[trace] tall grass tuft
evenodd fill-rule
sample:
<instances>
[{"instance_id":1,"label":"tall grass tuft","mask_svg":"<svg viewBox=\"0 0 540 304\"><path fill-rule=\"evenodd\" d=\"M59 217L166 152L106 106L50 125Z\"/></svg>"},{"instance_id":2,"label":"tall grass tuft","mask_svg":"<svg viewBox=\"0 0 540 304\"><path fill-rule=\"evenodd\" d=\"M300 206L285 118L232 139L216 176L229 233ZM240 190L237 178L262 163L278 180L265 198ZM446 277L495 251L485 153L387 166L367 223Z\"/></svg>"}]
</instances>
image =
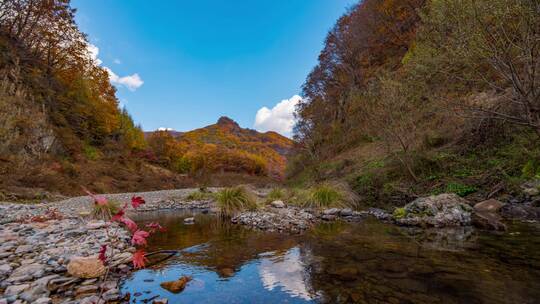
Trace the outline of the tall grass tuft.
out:
<instances>
[{"instance_id":1,"label":"tall grass tuft","mask_svg":"<svg viewBox=\"0 0 540 304\"><path fill-rule=\"evenodd\" d=\"M216 196L217 205L220 210L220 215L223 217L230 217L240 211L247 210L253 210L257 208L257 202L254 194L252 193L244 187L240 186L236 186L238 187L226 188L218 192Z\"/></svg>"},{"instance_id":2,"label":"tall grass tuft","mask_svg":"<svg viewBox=\"0 0 540 304\"><path fill-rule=\"evenodd\" d=\"M283 189L279 188L273 188L268 194L265 201L266 203L270 203L277 200L284 200L287 198L287 194L286 193Z\"/></svg>"},{"instance_id":3,"label":"tall grass tuft","mask_svg":"<svg viewBox=\"0 0 540 304\"><path fill-rule=\"evenodd\" d=\"M357 198L355 194L349 190L346 186L338 184L330 184L326 183L315 186L310 189L306 198L303 204L304 207L307 207L319 209L335 207L354 207L357 200Z\"/></svg>"},{"instance_id":4,"label":"tall grass tuft","mask_svg":"<svg viewBox=\"0 0 540 304\"><path fill-rule=\"evenodd\" d=\"M117 212L121 210L119 202L114 201L108 201L104 204L94 204L91 214L91 218L107 221L111 219L114 214L119 213Z\"/></svg>"}]
</instances>

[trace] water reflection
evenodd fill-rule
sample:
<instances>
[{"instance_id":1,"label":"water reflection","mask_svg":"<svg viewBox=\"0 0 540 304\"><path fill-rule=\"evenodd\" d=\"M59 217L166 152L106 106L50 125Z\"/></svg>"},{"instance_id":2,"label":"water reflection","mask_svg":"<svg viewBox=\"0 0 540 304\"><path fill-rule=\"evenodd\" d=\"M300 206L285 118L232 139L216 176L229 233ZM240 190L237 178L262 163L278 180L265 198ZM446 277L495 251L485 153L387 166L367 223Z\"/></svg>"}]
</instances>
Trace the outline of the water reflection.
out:
<instances>
[{"instance_id":1,"label":"water reflection","mask_svg":"<svg viewBox=\"0 0 540 304\"><path fill-rule=\"evenodd\" d=\"M267 256L261 259L259 267L259 272L263 285L267 290L271 291L275 288L280 288L287 293L294 297L298 297L307 300L311 300L315 298L308 288L308 275L305 266L300 258L300 249L296 247L289 250L284 253L278 254L275 252L268 253Z\"/></svg>"},{"instance_id":2,"label":"water reflection","mask_svg":"<svg viewBox=\"0 0 540 304\"><path fill-rule=\"evenodd\" d=\"M168 232L150 239L149 250L168 249L183 249L181 255L151 268L137 272L123 283L122 292L141 293L140 297L134 297L134 303L142 303L146 299L156 296L169 298L169 303L300 303L315 302L338 303L536 303L540 296L540 227L531 225L511 225L507 234L492 234L465 228L442 230L429 230L405 229L371 220L353 224L337 222L320 225L302 237L256 232L218 221L212 216L198 214L194 225L183 225L183 218L192 215L167 212L145 213L138 221L144 223L158 220L168 228ZM194 279L181 294L175 295L160 288L159 282L178 279L181 275L192 275Z\"/></svg>"}]
</instances>

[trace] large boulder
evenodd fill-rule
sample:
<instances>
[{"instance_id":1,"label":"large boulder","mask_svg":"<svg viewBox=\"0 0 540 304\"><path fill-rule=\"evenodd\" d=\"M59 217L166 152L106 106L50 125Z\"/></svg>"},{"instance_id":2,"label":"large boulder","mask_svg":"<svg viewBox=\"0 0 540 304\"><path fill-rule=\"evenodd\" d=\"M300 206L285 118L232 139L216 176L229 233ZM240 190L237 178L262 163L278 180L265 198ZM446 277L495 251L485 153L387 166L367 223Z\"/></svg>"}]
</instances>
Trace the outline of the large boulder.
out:
<instances>
[{"instance_id":1,"label":"large boulder","mask_svg":"<svg viewBox=\"0 0 540 304\"><path fill-rule=\"evenodd\" d=\"M93 256L89 257L73 257L67 266L67 270L69 274L75 277L80 278L95 278L100 277L106 273L106 269L102 262L98 258L97 256Z\"/></svg>"},{"instance_id":2,"label":"large boulder","mask_svg":"<svg viewBox=\"0 0 540 304\"><path fill-rule=\"evenodd\" d=\"M463 226L471 224L471 216L473 209L468 203L468 201L454 194L441 194L428 197L419 198L408 204L405 207L396 209L392 217L396 223L409 226L443 227L454 226Z\"/></svg>"},{"instance_id":3,"label":"large boulder","mask_svg":"<svg viewBox=\"0 0 540 304\"><path fill-rule=\"evenodd\" d=\"M488 212L499 212L499 211L504 205L503 203L497 200L493 199L489 199L478 203L474 205L474 208L475 212L479 212L483 213Z\"/></svg>"}]
</instances>

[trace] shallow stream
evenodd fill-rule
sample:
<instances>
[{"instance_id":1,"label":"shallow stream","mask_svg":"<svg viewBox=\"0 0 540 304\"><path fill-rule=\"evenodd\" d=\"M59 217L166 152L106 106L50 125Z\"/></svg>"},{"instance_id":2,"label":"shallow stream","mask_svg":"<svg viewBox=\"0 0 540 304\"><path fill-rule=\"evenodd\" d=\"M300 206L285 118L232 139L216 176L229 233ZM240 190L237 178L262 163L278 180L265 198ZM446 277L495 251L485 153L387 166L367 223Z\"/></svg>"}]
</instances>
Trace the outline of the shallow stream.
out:
<instances>
[{"instance_id":1,"label":"shallow stream","mask_svg":"<svg viewBox=\"0 0 540 304\"><path fill-rule=\"evenodd\" d=\"M131 303L151 303L154 297L168 298L170 303L423 303L540 303L540 223L515 223L509 225L509 231L503 234L483 232L469 228L424 231L402 228L370 219L354 224L336 222L319 225L303 236L292 236L254 231L219 221L214 216L201 214L195 215L195 224L185 225L182 219L193 215L180 212L161 211L138 214L138 224L158 222L167 228L166 232L151 237L147 251L170 249L182 250L181 254L149 268L135 272L122 283L122 292L131 292ZM185 275L194 277L182 293L174 294L160 287L161 282L175 280Z\"/></svg>"}]
</instances>

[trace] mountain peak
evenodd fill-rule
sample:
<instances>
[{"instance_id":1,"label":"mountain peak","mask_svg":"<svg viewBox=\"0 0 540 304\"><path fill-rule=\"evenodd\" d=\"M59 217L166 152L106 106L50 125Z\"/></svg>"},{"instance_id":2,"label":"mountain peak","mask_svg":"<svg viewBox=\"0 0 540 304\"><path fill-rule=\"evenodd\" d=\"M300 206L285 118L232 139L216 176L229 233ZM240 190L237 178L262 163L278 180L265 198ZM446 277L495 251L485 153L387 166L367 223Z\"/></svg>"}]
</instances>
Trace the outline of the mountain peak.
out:
<instances>
[{"instance_id":1,"label":"mountain peak","mask_svg":"<svg viewBox=\"0 0 540 304\"><path fill-rule=\"evenodd\" d=\"M232 119L226 116L223 116L219 118L217 122L217 125L227 126L231 125L237 127L239 127L238 123L236 122Z\"/></svg>"}]
</instances>

